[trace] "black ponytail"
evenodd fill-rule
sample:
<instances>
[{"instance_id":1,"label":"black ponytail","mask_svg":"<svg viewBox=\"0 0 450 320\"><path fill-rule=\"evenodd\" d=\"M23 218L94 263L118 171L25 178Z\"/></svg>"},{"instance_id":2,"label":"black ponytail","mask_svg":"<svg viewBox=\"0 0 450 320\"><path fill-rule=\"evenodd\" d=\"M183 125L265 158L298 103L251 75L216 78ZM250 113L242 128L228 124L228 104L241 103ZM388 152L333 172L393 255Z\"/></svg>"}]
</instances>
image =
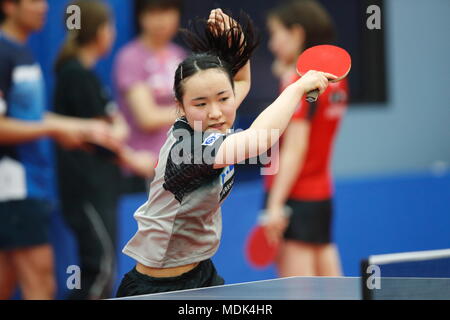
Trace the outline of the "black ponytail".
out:
<instances>
[{"instance_id":1,"label":"black ponytail","mask_svg":"<svg viewBox=\"0 0 450 320\"><path fill-rule=\"evenodd\" d=\"M229 23L231 27L229 30L221 30L221 23L208 24L206 20L198 20L194 22L190 22L190 30L186 29L181 30L184 40L193 53L180 64L177 69L175 74L174 89L176 99L181 102L183 95L182 81L200 71L208 69L217 68L222 70L227 74L234 89L234 83L233 78L238 72L248 62L259 43L259 38L256 33L253 23L248 15L242 12L239 19L234 24L231 16Z\"/></svg>"}]
</instances>

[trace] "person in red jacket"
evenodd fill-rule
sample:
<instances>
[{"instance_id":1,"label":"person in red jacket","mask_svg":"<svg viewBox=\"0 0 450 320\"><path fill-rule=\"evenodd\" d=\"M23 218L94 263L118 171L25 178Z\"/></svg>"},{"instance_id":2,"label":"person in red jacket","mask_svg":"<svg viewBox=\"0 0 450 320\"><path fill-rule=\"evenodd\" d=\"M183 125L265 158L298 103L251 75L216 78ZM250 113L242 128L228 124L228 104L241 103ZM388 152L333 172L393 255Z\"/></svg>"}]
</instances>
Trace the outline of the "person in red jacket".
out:
<instances>
[{"instance_id":1,"label":"person in red jacket","mask_svg":"<svg viewBox=\"0 0 450 320\"><path fill-rule=\"evenodd\" d=\"M341 275L338 251L332 240L333 196L333 186L331 174L331 161L333 145L341 120L345 112L348 99L348 85L346 80L331 84L315 103L309 103L303 98L280 142L279 157L273 155L272 159L279 159L279 169L276 175L265 176L265 205L268 218L266 229L270 241L280 243L280 249L276 263L278 272L281 277L296 276L337 276ZM280 79L282 90L288 85L298 79L295 68L296 59L302 51L315 45L330 43L334 40L334 26L325 9L315 1L305 0L287 2L271 10L268 16L267 22L270 35L269 47L276 59L273 65L273 71ZM293 209L289 220L285 215L285 205Z\"/></svg>"}]
</instances>

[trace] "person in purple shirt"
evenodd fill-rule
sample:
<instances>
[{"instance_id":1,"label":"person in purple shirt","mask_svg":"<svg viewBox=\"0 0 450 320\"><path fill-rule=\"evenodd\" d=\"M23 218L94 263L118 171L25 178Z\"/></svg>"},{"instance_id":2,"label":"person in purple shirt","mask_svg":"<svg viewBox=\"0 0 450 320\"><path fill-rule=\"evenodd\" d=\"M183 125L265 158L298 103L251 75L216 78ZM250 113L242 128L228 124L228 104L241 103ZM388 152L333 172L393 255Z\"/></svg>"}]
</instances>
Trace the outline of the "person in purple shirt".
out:
<instances>
[{"instance_id":1,"label":"person in purple shirt","mask_svg":"<svg viewBox=\"0 0 450 320\"><path fill-rule=\"evenodd\" d=\"M182 48L172 42L178 30L182 6L182 0L135 0L136 20L138 27L138 36L121 49L116 59L114 69L114 79L117 95L118 104L130 127L130 134L127 142L128 146L136 150L150 151L157 157L162 146L167 136L167 132L177 117L173 92L173 75L179 63L185 58L186 54ZM135 178L134 181L138 181L138 191L144 191L144 181Z\"/></svg>"}]
</instances>

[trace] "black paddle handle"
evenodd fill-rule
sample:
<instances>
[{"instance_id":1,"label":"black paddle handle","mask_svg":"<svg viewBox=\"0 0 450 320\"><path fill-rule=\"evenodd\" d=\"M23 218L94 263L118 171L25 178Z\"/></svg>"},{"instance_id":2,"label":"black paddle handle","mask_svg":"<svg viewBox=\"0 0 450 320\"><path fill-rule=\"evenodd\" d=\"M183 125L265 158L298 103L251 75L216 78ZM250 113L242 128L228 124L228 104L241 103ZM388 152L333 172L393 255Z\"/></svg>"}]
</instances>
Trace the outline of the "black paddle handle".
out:
<instances>
[{"instance_id":1,"label":"black paddle handle","mask_svg":"<svg viewBox=\"0 0 450 320\"><path fill-rule=\"evenodd\" d=\"M316 101L319 95L319 90L317 89L314 90L307 93L306 101L311 103Z\"/></svg>"}]
</instances>

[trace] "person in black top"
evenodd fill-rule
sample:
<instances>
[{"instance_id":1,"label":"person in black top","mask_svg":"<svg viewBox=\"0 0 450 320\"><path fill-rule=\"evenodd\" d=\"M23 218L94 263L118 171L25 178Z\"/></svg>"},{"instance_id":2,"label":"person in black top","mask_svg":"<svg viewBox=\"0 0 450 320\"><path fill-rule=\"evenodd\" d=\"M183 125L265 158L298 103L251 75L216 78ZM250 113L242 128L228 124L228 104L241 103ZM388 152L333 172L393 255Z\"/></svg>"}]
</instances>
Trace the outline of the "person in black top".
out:
<instances>
[{"instance_id":1,"label":"person in black top","mask_svg":"<svg viewBox=\"0 0 450 320\"><path fill-rule=\"evenodd\" d=\"M11 299L17 286L20 286L22 299L55 299L56 285L54 270L54 257L50 234L51 218L54 211L52 153L49 138L63 147L72 149L84 146L86 140L92 134L98 142L104 131L104 124L98 119L83 119L58 115L49 111L45 97L45 85L42 69L30 50L27 43L31 34L40 30L45 23L48 7L47 0L0 0L0 300Z\"/></svg>"},{"instance_id":2,"label":"person in black top","mask_svg":"<svg viewBox=\"0 0 450 320\"><path fill-rule=\"evenodd\" d=\"M82 118L101 119L109 129L111 134L110 144L105 147L90 145L87 151L68 151L58 148L57 155L58 178L61 206L65 220L74 233L78 243L81 273L81 289L71 291L70 299L93 299L106 298L110 296L114 278L115 261L116 209L120 184L120 173L117 160L136 169L136 162L141 162L140 175L151 176L153 168L153 159L145 155L132 153L132 151L122 148L122 143L127 135L127 126L111 101L108 93L92 70L97 61L111 49L115 32L111 22L109 8L99 1L78 1L73 4L80 6L83 16L81 29L69 32L66 42L60 52L55 65L57 78L54 99L55 111L62 115L69 115Z\"/></svg>"}]
</instances>

